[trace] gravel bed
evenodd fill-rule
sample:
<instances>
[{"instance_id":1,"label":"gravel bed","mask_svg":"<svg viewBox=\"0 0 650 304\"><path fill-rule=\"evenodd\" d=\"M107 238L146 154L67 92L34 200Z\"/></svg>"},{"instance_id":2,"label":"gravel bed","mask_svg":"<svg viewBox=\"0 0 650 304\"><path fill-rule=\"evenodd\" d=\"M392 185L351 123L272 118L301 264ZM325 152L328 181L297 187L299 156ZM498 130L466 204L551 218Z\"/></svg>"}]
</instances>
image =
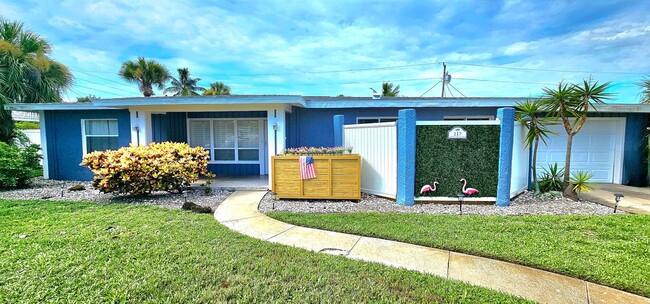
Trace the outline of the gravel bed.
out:
<instances>
[{"instance_id":1,"label":"gravel bed","mask_svg":"<svg viewBox=\"0 0 650 304\"><path fill-rule=\"evenodd\" d=\"M270 212L315 213L369 212L390 213L452 214L459 214L459 206L430 203L423 204L417 203L413 206L398 206L394 201L372 195L363 194L360 202L349 201L319 200L284 200L276 199L269 193L262 200L259 207L260 211L265 213ZM547 197L543 198L535 197L532 192L524 192L513 200L510 207L498 207L494 205L463 205L463 214L496 215L528 215L532 214L561 215L598 215L613 214L613 208L586 201L573 201L569 199ZM617 210L617 214L625 213ZM273 209L273 202L276 207Z\"/></svg>"},{"instance_id":2,"label":"gravel bed","mask_svg":"<svg viewBox=\"0 0 650 304\"><path fill-rule=\"evenodd\" d=\"M82 201L102 203L121 203L139 205L151 205L158 206L170 209L179 209L185 201L185 196L187 196L187 201L195 203L199 205L208 206L214 210L218 205L230 195L233 191L225 190L219 190L213 189L211 194L205 195L204 190L198 186L193 186L182 194L174 194L166 192L155 192L148 196L135 196L127 195L105 194L93 188L91 182L83 181L63 181L45 180L41 178L37 178L32 181L32 185L30 188L5 191L0 192L0 199L41 200L56 201L60 200L71 201ZM71 187L76 185L83 185L87 190L73 191L67 190Z\"/></svg>"}]
</instances>

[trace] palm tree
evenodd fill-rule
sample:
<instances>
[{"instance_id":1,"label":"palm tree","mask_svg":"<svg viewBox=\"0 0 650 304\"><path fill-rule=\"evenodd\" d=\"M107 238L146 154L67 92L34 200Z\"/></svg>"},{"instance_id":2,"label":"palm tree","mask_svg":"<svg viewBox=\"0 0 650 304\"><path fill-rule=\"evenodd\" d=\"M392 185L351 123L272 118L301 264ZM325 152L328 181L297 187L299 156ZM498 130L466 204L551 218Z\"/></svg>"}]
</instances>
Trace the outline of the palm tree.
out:
<instances>
[{"instance_id":1,"label":"palm tree","mask_svg":"<svg viewBox=\"0 0 650 304\"><path fill-rule=\"evenodd\" d=\"M17 102L28 103L58 102L62 101L61 94L73 84L73 77L66 66L48 57L52 50L50 44L39 35L25 28L23 23L0 18L0 141L10 143L16 136L10 112L4 110L4 104Z\"/></svg>"},{"instance_id":2,"label":"palm tree","mask_svg":"<svg viewBox=\"0 0 650 304\"><path fill-rule=\"evenodd\" d=\"M646 104L650 104L650 77L646 77L638 84L642 89L641 93L640 91L641 99L641 103Z\"/></svg>"},{"instance_id":3,"label":"palm tree","mask_svg":"<svg viewBox=\"0 0 650 304\"><path fill-rule=\"evenodd\" d=\"M231 94L231 90L229 86L225 85L223 82L219 81L210 84L210 89L206 89L203 94L206 95L216 96L217 95L229 95Z\"/></svg>"},{"instance_id":4,"label":"palm tree","mask_svg":"<svg viewBox=\"0 0 650 304\"><path fill-rule=\"evenodd\" d=\"M533 179L533 188L536 193L540 192L539 184L537 178L536 162L537 158L537 152L540 139L545 143L549 136L549 134L555 134L555 132L549 130L539 117L543 112L543 105L542 101L538 99L539 100L527 100L523 103L517 103L516 108L516 120L526 126L528 130L525 141L526 147L533 147L533 152L531 164Z\"/></svg>"},{"instance_id":5,"label":"palm tree","mask_svg":"<svg viewBox=\"0 0 650 304\"><path fill-rule=\"evenodd\" d=\"M605 91L610 90L610 82L606 82L602 84L598 84L598 82L584 81L582 85L560 83L556 89L544 88L544 95L543 100L549 115L557 119L561 119L567 135L567 145L565 159L565 164L563 181L565 189L563 194L568 197L575 197L574 191L570 181L570 166L572 143L573 138L583 127L588 115L589 109L594 107L594 103L599 104L603 104L605 100L610 99L613 94Z\"/></svg>"},{"instance_id":6,"label":"palm tree","mask_svg":"<svg viewBox=\"0 0 650 304\"><path fill-rule=\"evenodd\" d=\"M203 92L206 89L197 85L198 80L199 82L201 78L191 78L188 68L181 68L177 70L179 74L179 78L177 79L172 77L171 86L166 88L163 92L165 94L172 93L176 96L193 96L200 95L197 91Z\"/></svg>"},{"instance_id":7,"label":"palm tree","mask_svg":"<svg viewBox=\"0 0 650 304\"><path fill-rule=\"evenodd\" d=\"M382 96L393 97L394 97L398 95L400 90L400 86L398 85L395 87L393 87L393 84L389 82L383 82L382 85Z\"/></svg>"},{"instance_id":8,"label":"palm tree","mask_svg":"<svg viewBox=\"0 0 650 304\"><path fill-rule=\"evenodd\" d=\"M138 57L136 60L124 62L122 65L118 74L121 78L128 82L137 83L141 92L143 93L144 97L150 97L154 95L153 86L155 86L159 89L163 89L165 84L170 78L169 71L161 64L153 60L147 60L142 57Z\"/></svg>"}]
</instances>

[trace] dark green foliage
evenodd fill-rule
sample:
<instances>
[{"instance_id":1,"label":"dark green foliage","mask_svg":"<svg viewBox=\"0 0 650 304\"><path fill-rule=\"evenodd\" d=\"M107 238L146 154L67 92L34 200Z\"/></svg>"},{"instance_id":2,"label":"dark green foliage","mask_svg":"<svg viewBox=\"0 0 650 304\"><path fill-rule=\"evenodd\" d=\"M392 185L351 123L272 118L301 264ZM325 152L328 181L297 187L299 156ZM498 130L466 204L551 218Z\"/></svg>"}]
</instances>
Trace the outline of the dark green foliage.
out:
<instances>
[{"instance_id":1,"label":"dark green foliage","mask_svg":"<svg viewBox=\"0 0 650 304\"><path fill-rule=\"evenodd\" d=\"M21 148L15 145L10 145L0 142L0 189L14 188L19 187L25 187L31 178L38 176L42 174L42 168L39 162L41 157L38 153L39 149L40 149L38 145L31 145L24 148Z\"/></svg>"},{"instance_id":2,"label":"dark green foliage","mask_svg":"<svg viewBox=\"0 0 650 304\"><path fill-rule=\"evenodd\" d=\"M40 129L40 124L39 122L29 121L16 121L15 124L15 128L18 129L22 130L33 129Z\"/></svg>"},{"instance_id":3,"label":"dark green foliage","mask_svg":"<svg viewBox=\"0 0 650 304\"><path fill-rule=\"evenodd\" d=\"M415 195L419 197L419 190L423 185L431 184L435 181L439 182L436 192L431 196L439 196L454 197L461 192L462 184L459 179L464 178L468 180L468 186L480 190L474 197L496 197L498 178L499 146L500 127L496 125L489 125L485 126L462 126L468 132L467 140L447 140L448 132L453 126L417 126Z\"/></svg>"},{"instance_id":4,"label":"dark green foliage","mask_svg":"<svg viewBox=\"0 0 650 304\"><path fill-rule=\"evenodd\" d=\"M547 168L543 168L542 174L539 178L539 184L541 192L558 191L563 191L563 182L564 168L559 168L557 163L553 164L549 164Z\"/></svg>"}]
</instances>

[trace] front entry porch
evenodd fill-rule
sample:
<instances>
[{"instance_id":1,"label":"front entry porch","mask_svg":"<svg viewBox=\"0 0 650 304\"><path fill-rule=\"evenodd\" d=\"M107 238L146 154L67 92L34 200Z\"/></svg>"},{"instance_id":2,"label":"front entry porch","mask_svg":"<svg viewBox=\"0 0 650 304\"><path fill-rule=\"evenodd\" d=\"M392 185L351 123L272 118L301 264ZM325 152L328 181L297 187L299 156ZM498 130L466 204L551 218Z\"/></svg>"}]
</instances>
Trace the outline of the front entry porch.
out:
<instances>
[{"instance_id":1,"label":"front entry porch","mask_svg":"<svg viewBox=\"0 0 650 304\"><path fill-rule=\"evenodd\" d=\"M218 176L212 179L211 189L219 190L269 190L269 175L250 175L248 176ZM201 180L196 183L201 184L205 182L205 180Z\"/></svg>"}]
</instances>

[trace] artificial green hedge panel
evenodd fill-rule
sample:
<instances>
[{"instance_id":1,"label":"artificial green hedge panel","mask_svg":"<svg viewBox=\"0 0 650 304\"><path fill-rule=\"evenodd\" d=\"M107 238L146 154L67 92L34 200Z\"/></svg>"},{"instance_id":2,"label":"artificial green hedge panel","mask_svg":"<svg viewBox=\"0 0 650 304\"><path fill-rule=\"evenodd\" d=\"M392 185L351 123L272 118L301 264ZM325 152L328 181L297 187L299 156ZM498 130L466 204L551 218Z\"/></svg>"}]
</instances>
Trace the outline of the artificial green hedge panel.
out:
<instances>
[{"instance_id":1,"label":"artificial green hedge panel","mask_svg":"<svg viewBox=\"0 0 650 304\"><path fill-rule=\"evenodd\" d=\"M497 192L498 176L499 148L500 127L495 125L476 126L460 126L467 131L467 140L447 139L448 133L454 126L417 126L415 197L421 196L419 192L422 186L438 181L437 191L424 196L433 196L454 197L461 192L462 187L461 178L465 178L468 182L467 187L475 188L480 191L471 197L495 197Z\"/></svg>"}]
</instances>

